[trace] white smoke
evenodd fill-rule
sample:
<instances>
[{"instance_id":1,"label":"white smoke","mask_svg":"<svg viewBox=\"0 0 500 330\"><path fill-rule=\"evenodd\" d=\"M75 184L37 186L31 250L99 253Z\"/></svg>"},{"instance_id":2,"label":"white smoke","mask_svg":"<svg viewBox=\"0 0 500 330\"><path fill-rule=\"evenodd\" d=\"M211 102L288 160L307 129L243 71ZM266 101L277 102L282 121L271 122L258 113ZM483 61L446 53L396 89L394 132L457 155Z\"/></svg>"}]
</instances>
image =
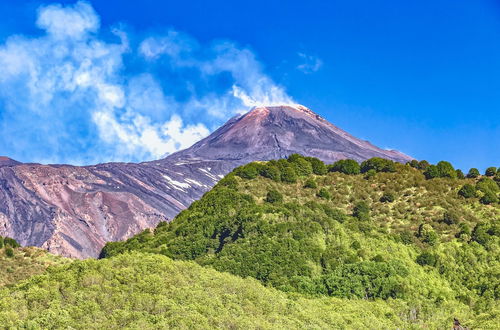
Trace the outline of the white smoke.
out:
<instances>
[{"instance_id":1,"label":"white smoke","mask_svg":"<svg viewBox=\"0 0 500 330\"><path fill-rule=\"evenodd\" d=\"M0 127L3 136L0 142L0 153L25 161L87 163L107 161L138 161L154 159L187 147L209 134L209 130L235 114L247 110L251 106L263 104L293 103L292 99L266 75L253 53L230 42L215 42L208 46L201 45L192 37L173 30L161 35L147 37L137 47L129 44L129 35L125 30L111 29L116 40L100 37L100 18L89 3L80 1L73 5L65 6L54 4L39 8L36 25L46 33L40 37L12 36L0 47ZM230 81L223 86L216 85L217 77L230 76ZM134 71L127 67L130 62L135 63Z\"/></svg>"}]
</instances>

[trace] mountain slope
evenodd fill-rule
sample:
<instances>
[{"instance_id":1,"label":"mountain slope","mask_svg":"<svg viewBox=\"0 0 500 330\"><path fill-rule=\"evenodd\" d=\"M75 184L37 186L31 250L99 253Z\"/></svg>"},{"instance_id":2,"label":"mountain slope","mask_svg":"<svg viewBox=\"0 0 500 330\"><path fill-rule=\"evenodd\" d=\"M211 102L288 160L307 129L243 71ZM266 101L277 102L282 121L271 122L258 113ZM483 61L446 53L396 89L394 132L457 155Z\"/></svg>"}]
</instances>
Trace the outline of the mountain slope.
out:
<instances>
[{"instance_id":1,"label":"mountain slope","mask_svg":"<svg viewBox=\"0 0 500 330\"><path fill-rule=\"evenodd\" d=\"M160 221L170 220L177 214L199 198L227 173L237 166L256 160L266 160L285 157L293 153L315 156L327 162L343 158L362 160L376 156L404 162L412 158L398 152L379 149L367 142L357 139L329 123L303 106L255 107L249 113L232 119L211 135L187 149L171 155L161 160L136 164L132 163L112 163L81 167L64 165L19 164L9 159L0 160L0 235L15 237L23 246L32 245L43 247L54 253L77 258L96 257L105 242L125 239L145 228L153 227Z\"/></svg>"},{"instance_id":2,"label":"mountain slope","mask_svg":"<svg viewBox=\"0 0 500 330\"><path fill-rule=\"evenodd\" d=\"M425 179L424 171L400 164L374 169L381 162L369 161L362 163L361 174L347 174L337 171L340 167L332 166L328 174L317 165L316 175L311 168L315 160L294 156L286 160L249 164L238 168L223 179L209 192L176 217L171 223L162 223L153 231L147 230L124 242L108 243L103 250L102 257L113 257L122 253L137 251L162 254L175 259L194 260L200 264L243 277L251 277L283 291L315 296L333 296L353 300L361 299L403 303L407 307L401 314L428 328L445 328L455 316L470 325L481 319L498 320L500 294L498 279L500 275L500 204L482 199L488 193L500 196L500 177L492 178L443 178ZM470 187L471 194L464 194L463 186Z\"/></svg>"}]
</instances>

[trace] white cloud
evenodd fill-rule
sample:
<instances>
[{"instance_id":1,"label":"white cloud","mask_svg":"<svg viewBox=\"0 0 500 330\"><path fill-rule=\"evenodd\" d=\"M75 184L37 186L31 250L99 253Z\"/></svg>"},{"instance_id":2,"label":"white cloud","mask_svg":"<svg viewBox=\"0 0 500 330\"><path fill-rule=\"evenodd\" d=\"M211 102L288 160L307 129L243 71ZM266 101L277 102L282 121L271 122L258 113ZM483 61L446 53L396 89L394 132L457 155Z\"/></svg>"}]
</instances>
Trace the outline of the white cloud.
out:
<instances>
[{"instance_id":1,"label":"white cloud","mask_svg":"<svg viewBox=\"0 0 500 330\"><path fill-rule=\"evenodd\" d=\"M88 2L79 1L73 6L64 7L59 4L55 4L39 8L38 18L36 23L38 27L45 30L54 37L58 38L62 38L66 37L71 38L80 38L89 32L96 32L99 28L100 23L99 18L91 6Z\"/></svg>"},{"instance_id":2,"label":"white cloud","mask_svg":"<svg viewBox=\"0 0 500 330\"><path fill-rule=\"evenodd\" d=\"M303 63L297 66L296 68L306 74L308 74L316 72L321 68L323 64L322 60L315 56L304 54L306 53L300 53L300 52L296 54L301 58L302 58Z\"/></svg>"},{"instance_id":3,"label":"white cloud","mask_svg":"<svg viewBox=\"0 0 500 330\"><path fill-rule=\"evenodd\" d=\"M248 110L248 107L262 104L293 103L282 87L278 86L267 76L251 51L229 42L215 42L210 46L204 46L188 35L171 30L163 35L148 37L136 47L129 44L129 35L117 27L110 31L118 38L112 42L99 37L100 19L89 3L81 1L69 6L55 4L41 7L38 12L37 26L46 32L41 37L11 36L0 48L0 130L3 136L0 140L0 150L8 155L29 161L87 163L109 161L138 161L155 159L189 146L210 133L206 126L213 128L237 113ZM127 58L135 64L132 71L127 66Z\"/></svg>"}]
</instances>

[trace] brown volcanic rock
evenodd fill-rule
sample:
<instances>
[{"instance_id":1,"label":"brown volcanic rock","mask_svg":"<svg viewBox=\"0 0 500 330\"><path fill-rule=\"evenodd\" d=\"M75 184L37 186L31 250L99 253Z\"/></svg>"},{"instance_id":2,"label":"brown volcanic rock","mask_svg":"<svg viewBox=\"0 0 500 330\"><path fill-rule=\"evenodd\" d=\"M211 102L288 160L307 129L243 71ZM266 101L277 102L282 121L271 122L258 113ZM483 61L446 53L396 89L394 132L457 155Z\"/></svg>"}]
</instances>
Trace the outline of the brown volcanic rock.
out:
<instances>
[{"instance_id":1,"label":"brown volcanic rock","mask_svg":"<svg viewBox=\"0 0 500 330\"><path fill-rule=\"evenodd\" d=\"M89 166L22 164L4 157L0 158L0 235L14 237L23 245L41 246L52 252L66 256L81 258L97 256L105 242L125 239L146 228L153 227L160 221L170 220L206 192L221 178L235 167L251 161L281 158L296 153L317 157L328 163L344 158L351 158L359 161L373 157L381 157L403 162L412 159L396 151L383 150L348 134L302 106L257 107L244 115L235 117L208 137L189 148L157 161L141 163L111 163Z\"/></svg>"}]
</instances>

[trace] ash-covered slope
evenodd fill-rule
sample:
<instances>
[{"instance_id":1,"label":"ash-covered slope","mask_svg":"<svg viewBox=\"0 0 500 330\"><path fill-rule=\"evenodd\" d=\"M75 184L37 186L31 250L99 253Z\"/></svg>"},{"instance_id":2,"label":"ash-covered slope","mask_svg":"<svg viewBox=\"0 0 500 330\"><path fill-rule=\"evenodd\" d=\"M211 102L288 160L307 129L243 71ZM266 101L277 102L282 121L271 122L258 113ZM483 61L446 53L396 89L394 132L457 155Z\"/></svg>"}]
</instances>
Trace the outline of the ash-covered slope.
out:
<instances>
[{"instance_id":1,"label":"ash-covered slope","mask_svg":"<svg viewBox=\"0 0 500 330\"><path fill-rule=\"evenodd\" d=\"M0 235L13 237L23 245L41 246L56 254L79 258L96 257L104 244L108 241L123 240L146 228L155 226L159 221L170 220L206 192L221 178L235 167L256 160L269 160L287 156L294 153L317 157L328 163L344 158L351 158L359 161L377 156L403 162L412 158L398 152L383 150L352 136L329 123L303 106L282 106L278 107L257 107L246 114L232 119L208 137L189 148L157 161L141 163L110 163L83 167L64 165L21 164L6 158L0 159Z\"/></svg>"},{"instance_id":2,"label":"ash-covered slope","mask_svg":"<svg viewBox=\"0 0 500 330\"><path fill-rule=\"evenodd\" d=\"M316 157L328 163L341 159L349 158L359 161L374 157L381 157L400 162L406 162L412 158L397 151L380 149L367 141L358 139L330 123L307 108L299 105L287 105L284 106L256 107L246 114L242 116L234 118L212 134L189 148L172 155L168 158L226 160L235 161L242 164L257 160L268 160L286 157L294 153Z\"/></svg>"}]
</instances>

